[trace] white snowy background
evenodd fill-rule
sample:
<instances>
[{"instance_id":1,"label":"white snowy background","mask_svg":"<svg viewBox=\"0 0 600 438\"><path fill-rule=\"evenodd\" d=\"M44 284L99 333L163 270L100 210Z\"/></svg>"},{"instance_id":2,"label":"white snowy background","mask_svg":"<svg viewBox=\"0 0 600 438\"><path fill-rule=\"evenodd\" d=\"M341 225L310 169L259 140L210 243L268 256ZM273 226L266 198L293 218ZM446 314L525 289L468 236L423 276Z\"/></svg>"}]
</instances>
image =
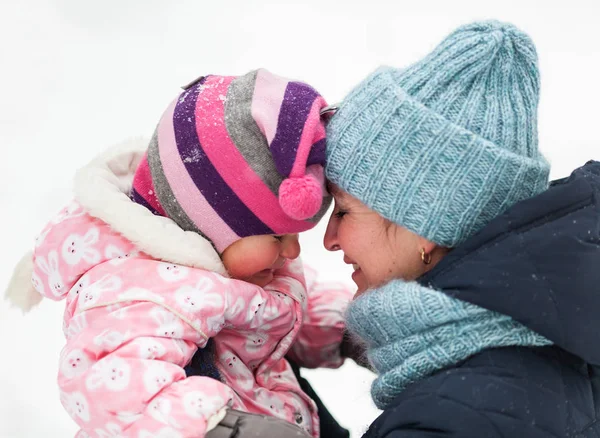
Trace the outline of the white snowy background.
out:
<instances>
[{"instance_id":1,"label":"white snowy background","mask_svg":"<svg viewBox=\"0 0 600 438\"><path fill-rule=\"evenodd\" d=\"M600 159L600 25L600 2L596 0L494 0L347 1L307 0L286 1L126 0L0 0L0 291L4 288L20 255L30 248L37 232L69 199L72 173L108 145L134 135L150 135L161 113L181 85L202 74L241 74L259 67L313 84L332 104L343 97L353 85L379 65L405 66L429 52L452 28L472 20L491 18L512 21L527 31L537 44L542 75L542 94L540 110L540 146L554 166L552 177L561 177L591 158ZM56 385L57 360L63 341L61 330L62 303L43 302L39 308L24 317L0 301L0 437L72 437L76 429L59 403ZM305 373L340 422L358 438L378 412L370 401L369 390L372 374L348 363L338 371L320 370ZM324 224L303 237L303 258L320 267L325 278L349 281L350 272L342 263L340 254L327 254L321 247Z\"/></svg>"}]
</instances>

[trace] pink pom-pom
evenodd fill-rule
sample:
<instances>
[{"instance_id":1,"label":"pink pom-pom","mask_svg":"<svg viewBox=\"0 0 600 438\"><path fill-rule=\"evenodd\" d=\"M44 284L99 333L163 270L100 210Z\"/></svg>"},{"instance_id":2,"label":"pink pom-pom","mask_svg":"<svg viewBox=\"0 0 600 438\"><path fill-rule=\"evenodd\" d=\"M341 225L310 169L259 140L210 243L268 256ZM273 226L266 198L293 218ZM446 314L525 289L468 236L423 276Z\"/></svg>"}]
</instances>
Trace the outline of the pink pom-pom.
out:
<instances>
[{"instance_id":1,"label":"pink pom-pom","mask_svg":"<svg viewBox=\"0 0 600 438\"><path fill-rule=\"evenodd\" d=\"M306 220L316 215L321 208L323 195L321 185L317 179L312 174L308 174L301 177L289 178L283 181L279 188L279 203L285 213L294 220Z\"/></svg>"}]
</instances>

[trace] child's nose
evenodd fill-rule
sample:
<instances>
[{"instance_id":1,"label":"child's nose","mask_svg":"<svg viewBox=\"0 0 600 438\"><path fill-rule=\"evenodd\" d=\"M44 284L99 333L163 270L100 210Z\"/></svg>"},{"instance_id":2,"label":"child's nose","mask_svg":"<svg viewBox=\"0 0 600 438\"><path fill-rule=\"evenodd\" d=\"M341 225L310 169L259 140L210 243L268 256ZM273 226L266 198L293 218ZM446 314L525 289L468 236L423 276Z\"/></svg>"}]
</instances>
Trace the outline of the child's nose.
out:
<instances>
[{"instance_id":1,"label":"child's nose","mask_svg":"<svg viewBox=\"0 0 600 438\"><path fill-rule=\"evenodd\" d=\"M301 250L299 242L298 234L290 234L284 236L282 240L280 255L287 259L296 259L300 254Z\"/></svg>"}]
</instances>

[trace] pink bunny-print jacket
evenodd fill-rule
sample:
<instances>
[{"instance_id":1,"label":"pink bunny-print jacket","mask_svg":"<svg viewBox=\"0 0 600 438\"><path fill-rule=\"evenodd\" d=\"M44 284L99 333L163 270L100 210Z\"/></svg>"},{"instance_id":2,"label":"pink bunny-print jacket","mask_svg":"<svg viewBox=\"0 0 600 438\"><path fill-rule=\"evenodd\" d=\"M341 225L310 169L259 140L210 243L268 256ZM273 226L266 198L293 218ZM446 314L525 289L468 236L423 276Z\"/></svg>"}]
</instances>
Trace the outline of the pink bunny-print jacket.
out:
<instances>
[{"instance_id":1,"label":"pink bunny-print jacket","mask_svg":"<svg viewBox=\"0 0 600 438\"><path fill-rule=\"evenodd\" d=\"M343 329L343 312L352 295L345 287L327 287L305 280L302 263L298 261L289 262L277 272L272 283L263 288L227 277L218 257L210 245L198 235L181 230L170 220L155 216L127 198L128 184L146 144L140 141L127 144L96 160L76 176L76 199L45 227L37 240L31 261L33 286L38 293L54 300L66 300L63 329L68 342L61 353L58 379L62 404L80 427L79 437L202 437L223 418L227 407L275 416L296 424L315 437L319 437L319 422L315 404L301 389L284 355L290 354L304 367L341 366L340 347ZM203 348L210 337L214 340L216 365L223 381L201 376L186 377L184 369L198 348Z\"/></svg>"}]
</instances>

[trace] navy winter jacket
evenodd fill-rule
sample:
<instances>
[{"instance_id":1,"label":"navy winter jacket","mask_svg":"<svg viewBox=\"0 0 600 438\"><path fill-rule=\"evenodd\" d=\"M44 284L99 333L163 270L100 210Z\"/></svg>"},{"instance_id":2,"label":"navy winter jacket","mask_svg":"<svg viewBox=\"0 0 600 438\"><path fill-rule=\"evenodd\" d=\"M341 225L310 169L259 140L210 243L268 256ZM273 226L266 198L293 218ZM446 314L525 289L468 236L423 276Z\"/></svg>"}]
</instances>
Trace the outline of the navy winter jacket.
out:
<instances>
[{"instance_id":1,"label":"navy winter jacket","mask_svg":"<svg viewBox=\"0 0 600 438\"><path fill-rule=\"evenodd\" d=\"M590 162L567 178L554 182L546 192L516 205L494 220L482 231L446 256L433 270L418 280L423 284L457 298L510 316L552 341L555 346L536 348L509 347L487 350L410 386L373 422L364 438L427 438L440 437L483 438L600 437L600 262L600 162Z\"/></svg>"}]
</instances>

